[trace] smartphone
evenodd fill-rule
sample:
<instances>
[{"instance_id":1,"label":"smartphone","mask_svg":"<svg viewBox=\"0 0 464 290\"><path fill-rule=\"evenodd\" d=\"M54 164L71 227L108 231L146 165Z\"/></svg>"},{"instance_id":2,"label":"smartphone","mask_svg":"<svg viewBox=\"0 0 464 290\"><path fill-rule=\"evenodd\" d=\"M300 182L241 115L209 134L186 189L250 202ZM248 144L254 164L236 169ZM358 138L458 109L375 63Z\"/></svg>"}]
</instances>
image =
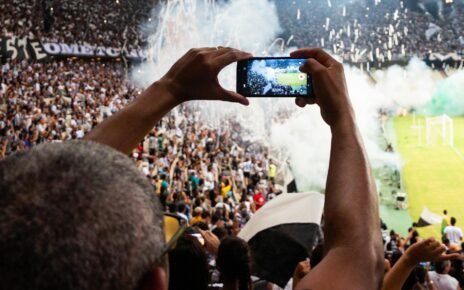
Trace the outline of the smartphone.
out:
<instances>
[{"instance_id":1,"label":"smartphone","mask_svg":"<svg viewBox=\"0 0 464 290\"><path fill-rule=\"evenodd\" d=\"M284 57L263 57L261 58L252 58L238 62L237 69L237 92L242 95L249 97L306 97L308 98L313 96L312 81L310 74L300 72L299 68L307 59Z\"/></svg>"}]
</instances>

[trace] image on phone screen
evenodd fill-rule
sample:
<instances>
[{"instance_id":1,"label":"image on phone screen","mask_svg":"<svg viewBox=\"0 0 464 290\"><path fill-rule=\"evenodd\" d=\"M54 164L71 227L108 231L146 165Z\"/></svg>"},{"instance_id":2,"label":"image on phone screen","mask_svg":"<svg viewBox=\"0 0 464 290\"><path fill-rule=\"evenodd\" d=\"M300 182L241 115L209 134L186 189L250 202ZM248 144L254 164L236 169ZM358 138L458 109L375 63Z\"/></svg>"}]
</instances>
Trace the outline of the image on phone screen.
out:
<instances>
[{"instance_id":1,"label":"image on phone screen","mask_svg":"<svg viewBox=\"0 0 464 290\"><path fill-rule=\"evenodd\" d=\"M299 68L307 59L283 58L253 58L238 63L237 72L237 92L243 95L252 97L267 96L297 97L296 96L310 97L312 92L311 79L308 74L300 72Z\"/></svg>"}]
</instances>

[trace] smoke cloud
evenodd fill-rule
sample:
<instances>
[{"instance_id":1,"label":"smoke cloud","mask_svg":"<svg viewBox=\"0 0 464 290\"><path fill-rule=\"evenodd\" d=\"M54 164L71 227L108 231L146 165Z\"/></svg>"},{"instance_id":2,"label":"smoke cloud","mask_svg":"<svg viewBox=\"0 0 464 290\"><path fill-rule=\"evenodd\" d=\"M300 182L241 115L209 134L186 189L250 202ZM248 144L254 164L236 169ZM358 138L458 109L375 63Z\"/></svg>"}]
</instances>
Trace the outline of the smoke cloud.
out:
<instances>
[{"instance_id":1,"label":"smoke cloud","mask_svg":"<svg viewBox=\"0 0 464 290\"><path fill-rule=\"evenodd\" d=\"M460 116L464 115L464 100L463 96L464 88L464 72L463 70L452 73L449 77L438 82L435 89L433 97L426 110L430 115L438 115L447 114L451 116Z\"/></svg>"},{"instance_id":2,"label":"smoke cloud","mask_svg":"<svg viewBox=\"0 0 464 290\"><path fill-rule=\"evenodd\" d=\"M220 5L214 1L186 0L171 0L154 11L153 19L157 19L152 26L148 25L145 30L151 30L152 34L149 39L150 60L136 68L131 77L140 84L146 86L162 76L180 56L192 47L215 46L232 46L251 52L258 56L269 56L270 47L281 31L275 6L267 0L236 0ZM250 99L251 103L249 107L219 103L195 102L191 104L201 109L201 117L213 126L220 126L222 120L228 116L241 123L248 133L244 137L253 141L265 143L284 162L288 159L300 190L324 189L328 166L331 137L329 128L322 120L317 106L312 106L302 109L296 107L292 98L267 98L265 99ZM384 166L399 167L402 162L397 154L385 152L382 142L383 135L377 113L380 109L394 112L400 108L424 108L430 113L448 112L450 103L455 108L464 108L463 102L458 96L464 89L464 73L458 73L445 80L437 80L435 75L420 59L412 59L407 67L394 66L385 70L372 72L371 78L364 72L354 67L346 67L346 74L349 91L361 133L363 137L372 166L377 169ZM219 77L222 85L228 89L235 90L235 66L231 65L221 72ZM281 112L286 112L288 118L276 120L276 115Z\"/></svg>"},{"instance_id":3,"label":"smoke cloud","mask_svg":"<svg viewBox=\"0 0 464 290\"><path fill-rule=\"evenodd\" d=\"M222 46L238 48L256 54L262 54L281 30L275 6L267 0L255 0L251 1L243 0L230 1L226 4L217 4L213 1L187 0L172 0L162 4L153 11L153 18L158 20L146 25L143 29L145 33L152 32L148 39L149 60L133 71L132 78L140 85L147 86L166 73L173 63L191 48L198 47L211 47ZM230 69L221 75L224 87L235 89L235 77L229 72L235 72Z\"/></svg>"}]
</instances>

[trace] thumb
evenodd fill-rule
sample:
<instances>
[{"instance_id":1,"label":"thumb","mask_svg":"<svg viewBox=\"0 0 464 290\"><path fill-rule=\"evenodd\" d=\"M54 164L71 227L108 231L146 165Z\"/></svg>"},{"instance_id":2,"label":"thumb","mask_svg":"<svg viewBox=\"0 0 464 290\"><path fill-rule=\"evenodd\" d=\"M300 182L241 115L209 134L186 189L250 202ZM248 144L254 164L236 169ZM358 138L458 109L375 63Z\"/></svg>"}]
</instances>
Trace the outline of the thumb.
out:
<instances>
[{"instance_id":1,"label":"thumb","mask_svg":"<svg viewBox=\"0 0 464 290\"><path fill-rule=\"evenodd\" d=\"M296 105L298 105L300 107L305 107L306 103L305 99L302 97L297 97L295 100Z\"/></svg>"},{"instance_id":2,"label":"thumb","mask_svg":"<svg viewBox=\"0 0 464 290\"><path fill-rule=\"evenodd\" d=\"M249 100L245 97L235 92L223 89L221 89L220 95L220 99L226 101L237 103L247 106L249 105Z\"/></svg>"},{"instance_id":3,"label":"thumb","mask_svg":"<svg viewBox=\"0 0 464 290\"><path fill-rule=\"evenodd\" d=\"M308 104L311 105L316 103L315 97L314 99L313 97L307 98L301 97L297 97L295 100L296 105L300 107L306 107L304 106Z\"/></svg>"}]
</instances>

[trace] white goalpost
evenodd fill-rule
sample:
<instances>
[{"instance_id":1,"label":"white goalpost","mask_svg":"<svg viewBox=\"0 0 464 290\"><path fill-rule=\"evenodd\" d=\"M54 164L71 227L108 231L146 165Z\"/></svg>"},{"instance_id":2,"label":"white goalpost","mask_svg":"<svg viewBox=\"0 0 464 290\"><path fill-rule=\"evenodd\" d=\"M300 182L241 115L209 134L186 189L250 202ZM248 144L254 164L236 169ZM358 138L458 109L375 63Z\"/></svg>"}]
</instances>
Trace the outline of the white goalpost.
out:
<instances>
[{"instance_id":1,"label":"white goalpost","mask_svg":"<svg viewBox=\"0 0 464 290\"><path fill-rule=\"evenodd\" d=\"M447 145L454 146L454 126L453 121L450 117L446 115L435 117L430 117L426 118L426 141L427 145L432 145L437 142L441 138L442 144Z\"/></svg>"}]
</instances>

